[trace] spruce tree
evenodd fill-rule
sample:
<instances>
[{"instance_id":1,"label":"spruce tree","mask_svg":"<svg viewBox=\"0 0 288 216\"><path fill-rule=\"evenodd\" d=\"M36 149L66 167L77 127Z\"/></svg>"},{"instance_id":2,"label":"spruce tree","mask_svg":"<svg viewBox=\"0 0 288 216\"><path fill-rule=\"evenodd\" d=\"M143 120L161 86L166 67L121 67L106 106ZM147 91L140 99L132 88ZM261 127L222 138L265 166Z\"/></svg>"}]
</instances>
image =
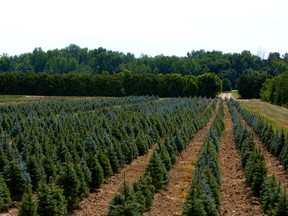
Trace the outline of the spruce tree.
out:
<instances>
[{"instance_id":1,"label":"spruce tree","mask_svg":"<svg viewBox=\"0 0 288 216\"><path fill-rule=\"evenodd\" d=\"M113 173L112 169L111 164L108 157L107 156L101 149L97 154L97 156L96 156L103 169L104 173L104 178L109 177L107 176L112 176L113 174Z\"/></svg>"},{"instance_id":2,"label":"spruce tree","mask_svg":"<svg viewBox=\"0 0 288 216\"><path fill-rule=\"evenodd\" d=\"M39 188L38 193L37 202L38 200L38 209L37 211L39 215L44 216L61 216L66 214L67 212L67 203L63 194L63 190L61 189L54 183L52 178L51 177L48 184L44 184Z\"/></svg>"},{"instance_id":3,"label":"spruce tree","mask_svg":"<svg viewBox=\"0 0 288 216\"><path fill-rule=\"evenodd\" d=\"M32 192L32 187L30 184L28 187L28 191L23 194L20 205L19 209L18 216L38 216L37 209L37 202Z\"/></svg>"},{"instance_id":4,"label":"spruce tree","mask_svg":"<svg viewBox=\"0 0 288 216\"><path fill-rule=\"evenodd\" d=\"M167 171L157 151L154 151L153 155L151 157L147 166L145 170L145 176L147 175L151 177L152 179L152 185L154 185L155 189L158 190L164 188L165 186L168 182L168 178Z\"/></svg>"},{"instance_id":5,"label":"spruce tree","mask_svg":"<svg viewBox=\"0 0 288 216\"><path fill-rule=\"evenodd\" d=\"M0 211L2 211L8 209L11 205L12 204L11 199L10 192L1 174L0 175Z\"/></svg>"},{"instance_id":6,"label":"spruce tree","mask_svg":"<svg viewBox=\"0 0 288 216\"><path fill-rule=\"evenodd\" d=\"M87 164L91 173L91 178L90 187L96 189L94 188L99 188L104 182L104 173L103 169L96 156L94 156L88 160Z\"/></svg>"},{"instance_id":7,"label":"spruce tree","mask_svg":"<svg viewBox=\"0 0 288 216\"><path fill-rule=\"evenodd\" d=\"M23 172L21 169L20 165L14 160L8 162L7 163L3 169L3 177L6 184L11 194L12 199L20 200L22 196L25 191L27 186L25 177ZM17 187L14 186L18 185L17 186Z\"/></svg>"},{"instance_id":8,"label":"spruce tree","mask_svg":"<svg viewBox=\"0 0 288 216\"><path fill-rule=\"evenodd\" d=\"M137 216L142 215L140 211L140 207L135 200L135 198L133 192L129 187L126 181L125 181L115 196L112 200L109 206L108 216Z\"/></svg>"},{"instance_id":9,"label":"spruce tree","mask_svg":"<svg viewBox=\"0 0 288 216\"><path fill-rule=\"evenodd\" d=\"M80 199L78 196L80 185L80 183L77 177L77 175L72 162L67 162L63 164L62 169L61 169L57 179L57 185L59 185L63 190L63 194L67 202L67 206L68 210L72 210L72 209L77 207L79 203Z\"/></svg>"}]
</instances>

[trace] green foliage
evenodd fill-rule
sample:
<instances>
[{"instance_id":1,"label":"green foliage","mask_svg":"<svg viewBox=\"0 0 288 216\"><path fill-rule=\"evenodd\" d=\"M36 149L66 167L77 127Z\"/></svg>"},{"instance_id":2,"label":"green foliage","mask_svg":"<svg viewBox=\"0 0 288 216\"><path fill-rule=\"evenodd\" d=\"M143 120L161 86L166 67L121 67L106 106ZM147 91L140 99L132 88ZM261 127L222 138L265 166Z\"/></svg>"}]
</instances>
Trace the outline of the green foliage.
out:
<instances>
[{"instance_id":1,"label":"green foliage","mask_svg":"<svg viewBox=\"0 0 288 216\"><path fill-rule=\"evenodd\" d=\"M140 206L135 200L135 198L133 192L129 187L127 183L128 182L124 182L122 187L119 190L116 195L112 200L109 207L108 216L135 216L142 215L140 211Z\"/></svg>"},{"instance_id":2,"label":"green foliage","mask_svg":"<svg viewBox=\"0 0 288 216\"><path fill-rule=\"evenodd\" d=\"M22 197L18 213L18 216L38 216L37 209L37 204L36 199L32 192L32 188L31 185L29 185L28 190L28 192L25 192Z\"/></svg>"},{"instance_id":3,"label":"green foliage","mask_svg":"<svg viewBox=\"0 0 288 216\"><path fill-rule=\"evenodd\" d=\"M263 184L263 188L261 191L260 197L261 205L265 213L266 213L269 215L271 215L280 199L281 188L274 175L270 179L269 177L265 180Z\"/></svg>"},{"instance_id":4,"label":"green foliage","mask_svg":"<svg viewBox=\"0 0 288 216\"><path fill-rule=\"evenodd\" d=\"M104 174L104 178L105 178L112 175L113 173L111 165L109 159L106 154L102 151L99 151L96 155L97 158L100 164L103 169Z\"/></svg>"},{"instance_id":5,"label":"green foliage","mask_svg":"<svg viewBox=\"0 0 288 216\"><path fill-rule=\"evenodd\" d=\"M20 200L27 187L27 183L23 172L19 164L15 163L17 162L13 160L12 161L8 161L7 163L3 169L3 177L6 184L11 194L12 199ZM17 185L17 187L14 186Z\"/></svg>"},{"instance_id":6,"label":"green foliage","mask_svg":"<svg viewBox=\"0 0 288 216\"><path fill-rule=\"evenodd\" d=\"M261 90L261 99L269 102L274 104L288 106L288 89L286 84L288 80L288 72L286 72L277 76L272 79L268 80L264 83L263 87Z\"/></svg>"},{"instance_id":7,"label":"green foliage","mask_svg":"<svg viewBox=\"0 0 288 216\"><path fill-rule=\"evenodd\" d=\"M202 96L203 97L209 97L213 98L215 97L222 92L222 82L220 78L215 74L211 73L207 73L197 77L198 87L198 95Z\"/></svg>"},{"instance_id":8,"label":"green foliage","mask_svg":"<svg viewBox=\"0 0 288 216\"><path fill-rule=\"evenodd\" d=\"M63 194L67 202L67 209L70 210L77 207L80 200L78 195L80 187L80 182L77 176L77 174L74 168L74 165L70 162L66 162L63 166L58 176L56 184L57 183L63 190Z\"/></svg>"},{"instance_id":9,"label":"green foliage","mask_svg":"<svg viewBox=\"0 0 288 216\"><path fill-rule=\"evenodd\" d=\"M50 183L40 186L39 191L37 198L38 202L38 209L37 211L39 215L44 216L56 216L65 215L67 212L67 203L63 194L63 190L56 186L52 179L50 179Z\"/></svg>"},{"instance_id":10,"label":"green foliage","mask_svg":"<svg viewBox=\"0 0 288 216\"><path fill-rule=\"evenodd\" d=\"M91 178L90 187L95 188L99 188L104 182L104 171L96 156L91 158L90 158L87 164L91 173Z\"/></svg>"},{"instance_id":11,"label":"green foliage","mask_svg":"<svg viewBox=\"0 0 288 216\"><path fill-rule=\"evenodd\" d=\"M231 91L232 89L232 83L229 79L225 78L222 80L222 91Z\"/></svg>"},{"instance_id":12,"label":"green foliage","mask_svg":"<svg viewBox=\"0 0 288 216\"><path fill-rule=\"evenodd\" d=\"M250 99L251 98L260 98L260 91L262 87L266 80L270 78L271 76L263 74L251 74L247 75L241 75L237 81L237 86L238 92L242 98Z\"/></svg>"},{"instance_id":13,"label":"green foliage","mask_svg":"<svg viewBox=\"0 0 288 216\"><path fill-rule=\"evenodd\" d=\"M156 190L163 189L166 185L168 182L168 178L167 171L163 162L157 151L154 151L152 156L151 157L145 170L145 176L150 176L152 179L152 186L153 184Z\"/></svg>"},{"instance_id":14,"label":"green foliage","mask_svg":"<svg viewBox=\"0 0 288 216\"><path fill-rule=\"evenodd\" d=\"M11 199L10 193L8 188L1 174L0 175L0 211L2 211L8 209L11 205L12 204Z\"/></svg>"}]
</instances>

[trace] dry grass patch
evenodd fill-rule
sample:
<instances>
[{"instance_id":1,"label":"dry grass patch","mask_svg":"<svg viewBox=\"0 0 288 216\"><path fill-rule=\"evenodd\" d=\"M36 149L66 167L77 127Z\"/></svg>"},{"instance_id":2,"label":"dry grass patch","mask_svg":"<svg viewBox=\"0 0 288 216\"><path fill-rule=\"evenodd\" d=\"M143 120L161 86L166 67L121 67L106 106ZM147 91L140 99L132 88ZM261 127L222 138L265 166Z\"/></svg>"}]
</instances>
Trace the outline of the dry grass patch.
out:
<instances>
[{"instance_id":1,"label":"dry grass patch","mask_svg":"<svg viewBox=\"0 0 288 216\"><path fill-rule=\"evenodd\" d=\"M250 100L239 100L239 102L243 108L244 108L252 112L257 113L264 117L266 119L275 127L281 129L279 128L284 128L288 130L288 109L280 106L275 105L265 102L256 99L252 99Z\"/></svg>"}]
</instances>

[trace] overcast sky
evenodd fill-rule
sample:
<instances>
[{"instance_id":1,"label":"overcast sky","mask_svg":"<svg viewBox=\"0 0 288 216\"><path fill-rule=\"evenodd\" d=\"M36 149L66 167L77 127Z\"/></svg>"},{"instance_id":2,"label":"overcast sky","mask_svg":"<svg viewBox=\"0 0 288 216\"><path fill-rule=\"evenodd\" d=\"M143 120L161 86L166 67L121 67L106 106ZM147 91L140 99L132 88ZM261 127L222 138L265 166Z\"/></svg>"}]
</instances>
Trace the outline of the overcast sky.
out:
<instances>
[{"instance_id":1,"label":"overcast sky","mask_svg":"<svg viewBox=\"0 0 288 216\"><path fill-rule=\"evenodd\" d=\"M218 50L228 53L239 52L249 50L256 55L258 51L265 51L267 56L269 52L279 52L283 54L288 52L288 4L287 0L205 0L76 0L1 0L0 5L0 54L5 53L16 55L27 52L32 52L35 47L40 47L44 50L66 48L69 44L73 44L90 49L102 47L110 50L133 53L138 57L142 53L154 56L159 54L185 56L188 51L203 49L207 51Z\"/></svg>"}]
</instances>

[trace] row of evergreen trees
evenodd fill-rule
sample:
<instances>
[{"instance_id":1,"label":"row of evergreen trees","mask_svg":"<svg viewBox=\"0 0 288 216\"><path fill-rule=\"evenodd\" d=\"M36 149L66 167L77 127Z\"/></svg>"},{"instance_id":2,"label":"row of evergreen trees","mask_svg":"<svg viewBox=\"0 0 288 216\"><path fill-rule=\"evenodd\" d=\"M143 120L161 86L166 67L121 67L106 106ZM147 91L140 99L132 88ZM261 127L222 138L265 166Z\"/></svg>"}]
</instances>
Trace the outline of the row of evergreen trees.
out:
<instances>
[{"instance_id":1,"label":"row of evergreen trees","mask_svg":"<svg viewBox=\"0 0 288 216\"><path fill-rule=\"evenodd\" d=\"M183 76L179 74L169 74L165 75L161 74L156 75L138 74L133 74L125 72L113 75L67 74L23 73L0 73L0 94L17 95L39 95L62 96L115 96L113 97L135 95L141 96L150 95L156 95L160 97L190 97L199 96L214 97L222 92L222 82L216 74L211 73L207 73L197 76L189 75Z\"/></svg>"},{"instance_id":2,"label":"row of evergreen trees","mask_svg":"<svg viewBox=\"0 0 288 216\"><path fill-rule=\"evenodd\" d=\"M288 165L288 140L287 135L284 130L285 129L275 129L270 122L269 122L259 115L256 114L244 109L242 109L240 105L235 101L234 100L235 107L236 105L239 112L240 112L247 123L254 131L260 139L268 151L272 154L278 158L285 168L287 171Z\"/></svg>"},{"instance_id":3,"label":"row of evergreen trees","mask_svg":"<svg viewBox=\"0 0 288 216\"><path fill-rule=\"evenodd\" d=\"M237 147L241 154L241 162L244 169L247 184L251 187L254 195L260 198L261 205L264 212L268 215L280 216L281 215L288 215L288 199L286 191L281 187L279 182L276 180L275 176L269 177L267 175L267 171L265 159L263 155L257 147L251 135L248 131L245 125L244 120L242 116L238 111L239 104L234 101L227 101L232 118L233 122L233 130Z\"/></svg>"},{"instance_id":4,"label":"row of evergreen trees","mask_svg":"<svg viewBox=\"0 0 288 216\"><path fill-rule=\"evenodd\" d=\"M175 136L176 128L183 128L179 133L187 133L191 126L187 119L201 115L212 99L198 98L176 98L164 100L156 100L156 98L147 97L133 98L109 99L106 104L103 98L103 105L97 98L94 105L92 98L88 101L79 99L70 101L60 100L45 102L36 105L28 104L3 106L3 114L0 118L0 174L3 181L0 181L0 209L4 210L11 206L11 200L20 200L23 195L22 209L27 209L26 200L37 203L37 214L45 215L44 210L49 215L63 215L77 207L80 201L92 190L101 187L105 178L119 172L125 164L129 164L140 155L144 155L153 144L171 135ZM197 129L203 120L199 120L192 125ZM28 191L31 186L32 192Z\"/></svg>"},{"instance_id":5,"label":"row of evergreen trees","mask_svg":"<svg viewBox=\"0 0 288 216\"><path fill-rule=\"evenodd\" d=\"M194 215L202 215L200 216L209 215L219 215L220 207L220 200L221 178L220 168L218 162L218 158L217 154L219 150L219 138L224 130L224 115L223 102L221 99L220 107L216 116L206 136L203 144L201 147L200 151L196 165L192 184L190 188L189 193L187 197L184 205L182 214L183 216Z\"/></svg>"},{"instance_id":6,"label":"row of evergreen trees","mask_svg":"<svg viewBox=\"0 0 288 216\"><path fill-rule=\"evenodd\" d=\"M153 203L154 193L165 188L169 181L168 172L176 161L178 156L186 147L197 131L204 127L209 120L216 106L217 100L214 100L208 110L208 108L200 115L187 116L186 122L187 126L183 127L183 124L179 124L177 130L175 127L175 132L158 143L158 147L156 148L147 165L145 170L140 179L133 183L132 188L125 181L114 197L111 201L108 214L110 216L133 215L138 216L149 210Z\"/></svg>"}]
</instances>

